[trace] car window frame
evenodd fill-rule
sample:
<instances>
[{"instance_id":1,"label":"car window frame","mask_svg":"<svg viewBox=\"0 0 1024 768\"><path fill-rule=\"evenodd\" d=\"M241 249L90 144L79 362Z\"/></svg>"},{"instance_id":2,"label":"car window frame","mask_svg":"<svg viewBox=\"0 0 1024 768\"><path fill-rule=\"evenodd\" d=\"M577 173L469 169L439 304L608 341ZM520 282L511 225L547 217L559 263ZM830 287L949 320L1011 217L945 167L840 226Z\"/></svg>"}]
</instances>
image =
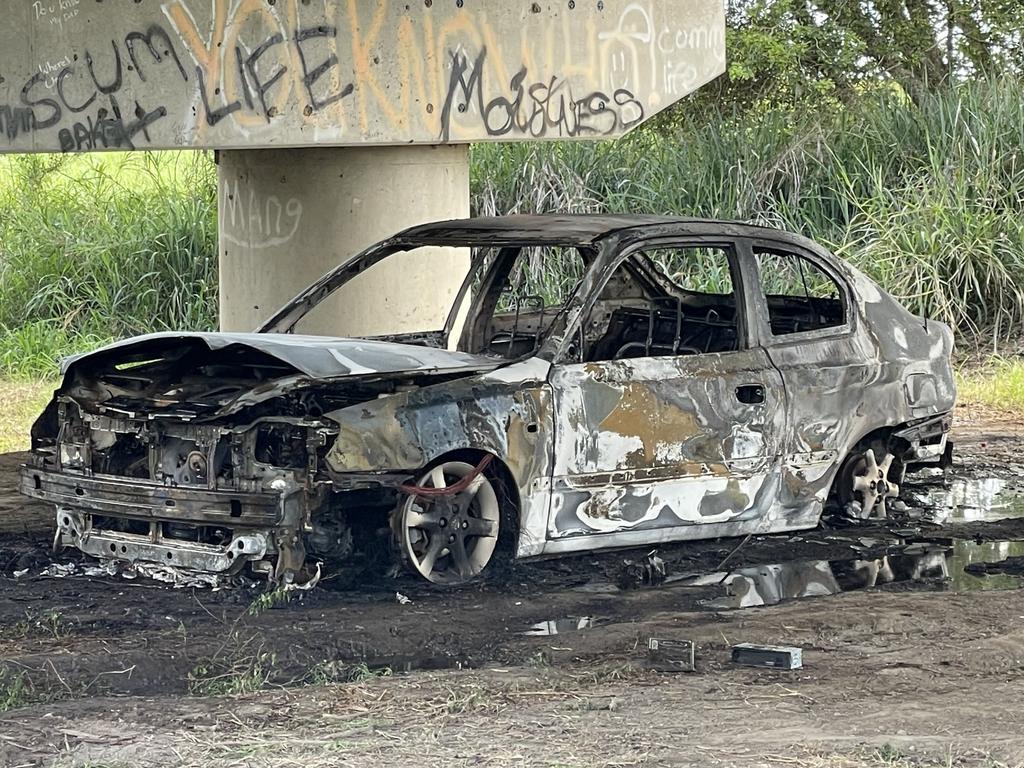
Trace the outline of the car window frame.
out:
<instances>
[{"instance_id":1,"label":"car window frame","mask_svg":"<svg viewBox=\"0 0 1024 768\"><path fill-rule=\"evenodd\" d=\"M571 315L567 318L562 338L550 357L553 366L606 364L614 360L587 361L565 360L575 341L581 325L588 316L601 293L617 270L631 257L646 250L675 247L719 247L727 254L734 294L736 294L738 318L737 336L739 348L731 352L703 354L730 354L747 351L757 346L758 341L751 322L753 308L747 283L743 238L724 234L669 233L650 237L607 242L591 268L597 274L583 301L572 309ZM655 278L656 282L667 281L678 290L684 290L660 272L656 265L650 264L654 276L643 275L647 279ZM629 359L637 360L676 359L682 357L698 357L695 355L663 355Z\"/></svg>"},{"instance_id":2,"label":"car window frame","mask_svg":"<svg viewBox=\"0 0 1024 768\"><path fill-rule=\"evenodd\" d=\"M776 347L813 340L839 338L853 335L856 330L856 314L854 310L853 292L849 281L831 261L820 254L794 243L763 238L748 238L746 244L750 269L752 288L755 294L757 307L757 321L761 344L767 347ZM843 307L844 324L785 334L774 334L771 328L771 321L767 298L761 277L761 271L756 252L758 249L780 252L804 259L819 269L836 284Z\"/></svg>"},{"instance_id":3,"label":"car window frame","mask_svg":"<svg viewBox=\"0 0 1024 768\"><path fill-rule=\"evenodd\" d=\"M475 339L483 310L490 306L489 318L493 317L497 301L503 288L507 287L511 272L524 249L537 247L544 248L556 247L576 250L583 261L583 277L573 288L558 309L546 331L540 335L535 349L531 352L516 358L507 358L508 363L535 357L546 359L551 352L552 340L560 338L559 328L564 328L578 296L585 285L589 275L601 258L600 248L590 244L569 243L561 244L525 242L513 242L494 247L497 256L481 276L480 291L471 297L464 324L458 340L458 347L461 348ZM477 270L475 264L464 283L445 329L445 342L449 342L457 315L466 298ZM498 285L498 277L505 267L509 268L502 284ZM483 248L485 245L476 245L472 248ZM479 259L481 267L485 257Z\"/></svg>"}]
</instances>

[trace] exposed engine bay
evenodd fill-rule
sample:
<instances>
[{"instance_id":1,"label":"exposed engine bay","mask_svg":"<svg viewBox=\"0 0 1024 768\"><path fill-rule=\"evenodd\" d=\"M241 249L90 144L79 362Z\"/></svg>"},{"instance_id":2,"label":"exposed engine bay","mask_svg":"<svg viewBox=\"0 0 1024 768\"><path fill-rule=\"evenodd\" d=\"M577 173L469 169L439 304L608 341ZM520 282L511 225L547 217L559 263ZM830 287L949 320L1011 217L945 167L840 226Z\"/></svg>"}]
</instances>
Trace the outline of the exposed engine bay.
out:
<instances>
[{"instance_id":1,"label":"exposed engine bay","mask_svg":"<svg viewBox=\"0 0 1024 768\"><path fill-rule=\"evenodd\" d=\"M246 564L280 582L305 581L320 562L344 560L352 554L355 539L361 536L369 547L388 532L388 513L396 506L397 490L340 487L325 472L325 455L339 429L323 414L420 386L416 371L348 378L343 386L316 379L280 358L249 345L241 334L225 347L212 349L198 336L149 341L72 364L61 390L33 429L34 457L23 479L25 493L49 499L57 505L56 547L72 546L94 556L153 562L202 572L238 573ZM359 510L358 522L351 523L348 509ZM422 355L429 350L409 347L409 355ZM359 360L360 349L345 350ZM337 375L349 373L339 364Z\"/></svg>"}]
</instances>

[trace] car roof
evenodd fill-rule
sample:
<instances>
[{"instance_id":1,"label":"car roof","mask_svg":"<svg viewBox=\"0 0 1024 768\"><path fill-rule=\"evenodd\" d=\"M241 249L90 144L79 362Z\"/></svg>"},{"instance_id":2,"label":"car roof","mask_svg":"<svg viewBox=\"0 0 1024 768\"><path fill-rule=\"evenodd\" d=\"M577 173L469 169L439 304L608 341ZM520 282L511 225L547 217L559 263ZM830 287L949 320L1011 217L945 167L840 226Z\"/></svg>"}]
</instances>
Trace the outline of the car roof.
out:
<instances>
[{"instance_id":1,"label":"car roof","mask_svg":"<svg viewBox=\"0 0 1024 768\"><path fill-rule=\"evenodd\" d=\"M413 227L398 234L394 239L417 245L444 245L521 244L586 246L616 233L637 228L662 227L671 228L671 234L685 233L689 230L696 234L709 234L709 228L723 235L767 235L796 239L792 234L777 229L733 221L695 218L624 214L547 214L543 215L514 215L498 217L477 217L436 222Z\"/></svg>"}]
</instances>

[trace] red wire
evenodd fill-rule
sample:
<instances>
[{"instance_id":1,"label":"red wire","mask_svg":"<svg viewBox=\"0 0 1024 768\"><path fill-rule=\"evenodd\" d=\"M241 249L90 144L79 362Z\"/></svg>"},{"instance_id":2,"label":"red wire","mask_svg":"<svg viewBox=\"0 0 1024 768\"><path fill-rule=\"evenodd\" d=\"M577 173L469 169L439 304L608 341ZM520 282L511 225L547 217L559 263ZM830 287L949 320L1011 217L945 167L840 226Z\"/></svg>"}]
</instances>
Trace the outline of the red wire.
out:
<instances>
[{"instance_id":1,"label":"red wire","mask_svg":"<svg viewBox=\"0 0 1024 768\"><path fill-rule=\"evenodd\" d=\"M472 482L489 466L494 457L490 454L486 454L472 472L460 479L456 484L443 488L429 488L421 486L402 484L397 487L406 494L423 497L438 497L457 494L467 489Z\"/></svg>"}]
</instances>

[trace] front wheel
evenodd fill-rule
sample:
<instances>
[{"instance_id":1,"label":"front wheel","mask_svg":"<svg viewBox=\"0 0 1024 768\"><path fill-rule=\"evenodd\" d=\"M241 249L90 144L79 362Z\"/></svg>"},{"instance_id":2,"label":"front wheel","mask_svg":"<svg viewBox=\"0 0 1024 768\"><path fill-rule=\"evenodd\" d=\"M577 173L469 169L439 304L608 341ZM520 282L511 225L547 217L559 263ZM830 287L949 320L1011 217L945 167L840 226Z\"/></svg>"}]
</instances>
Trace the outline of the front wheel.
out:
<instances>
[{"instance_id":1,"label":"front wheel","mask_svg":"<svg viewBox=\"0 0 1024 768\"><path fill-rule=\"evenodd\" d=\"M399 506L396 530L403 557L414 571L431 582L450 586L464 584L481 574L491 561L497 545L501 518L498 495L492 481L484 473L478 473L466 485L465 480L476 471L476 467L461 461L447 461L428 470L416 483L423 493L409 495Z\"/></svg>"}]
</instances>

